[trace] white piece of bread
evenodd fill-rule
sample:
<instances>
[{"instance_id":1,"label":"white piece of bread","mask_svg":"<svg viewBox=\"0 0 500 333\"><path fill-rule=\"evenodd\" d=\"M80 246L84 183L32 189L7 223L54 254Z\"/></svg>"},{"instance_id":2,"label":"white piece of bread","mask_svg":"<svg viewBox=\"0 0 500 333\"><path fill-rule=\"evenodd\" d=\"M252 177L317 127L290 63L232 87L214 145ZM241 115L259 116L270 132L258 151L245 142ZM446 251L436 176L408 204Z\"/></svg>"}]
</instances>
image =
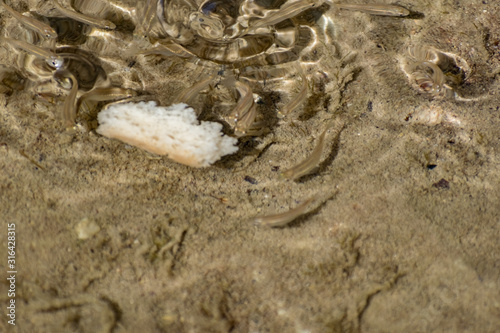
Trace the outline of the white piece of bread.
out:
<instances>
[{"instance_id":1,"label":"white piece of bread","mask_svg":"<svg viewBox=\"0 0 500 333\"><path fill-rule=\"evenodd\" d=\"M184 103L175 104L168 107L159 106L152 102L127 103L112 105L98 114L99 126L96 131L100 134L107 137L117 139L126 143L143 149L149 152L161 155L166 155L171 159L179 163L194 167L206 167L218 160L225 155L235 153L239 148L235 146L237 139L221 134L222 125L218 123L205 121L199 122L193 109Z\"/></svg>"}]
</instances>

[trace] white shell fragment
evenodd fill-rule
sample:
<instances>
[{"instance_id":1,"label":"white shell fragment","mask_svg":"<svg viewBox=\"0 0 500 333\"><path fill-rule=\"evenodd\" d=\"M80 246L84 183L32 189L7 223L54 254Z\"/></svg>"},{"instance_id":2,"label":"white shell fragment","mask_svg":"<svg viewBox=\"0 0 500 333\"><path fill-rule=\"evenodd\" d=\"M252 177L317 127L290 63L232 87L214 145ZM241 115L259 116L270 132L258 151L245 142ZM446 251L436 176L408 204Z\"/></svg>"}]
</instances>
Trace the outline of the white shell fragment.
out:
<instances>
[{"instance_id":1,"label":"white shell fragment","mask_svg":"<svg viewBox=\"0 0 500 333\"><path fill-rule=\"evenodd\" d=\"M97 129L97 133L107 137L117 139L155 154L164 155L177 162L194 167L206 167L218 160L225 155L235 153L239 148L235 146L237 139L225 136L221 133L222 125L216 122L198 121L194 109L183 103L175 104L168 107L157 106L155 102L147 102L116 104L109 107L98 114L98 121L100 125Z\"/></svg>"},{"instance_id":2,"label":"white shell fragment","mask_svg":"<svg viewBox=\"0 0 500 333\"><path fill-rule=\"evenodd\" d=\"M100 231L100 228L95 221L91 220L87 218L83 218L75 227L77 234L78 239L80 239L84 240L90 238L96 234Z\"/></svg>"}]
</instances>

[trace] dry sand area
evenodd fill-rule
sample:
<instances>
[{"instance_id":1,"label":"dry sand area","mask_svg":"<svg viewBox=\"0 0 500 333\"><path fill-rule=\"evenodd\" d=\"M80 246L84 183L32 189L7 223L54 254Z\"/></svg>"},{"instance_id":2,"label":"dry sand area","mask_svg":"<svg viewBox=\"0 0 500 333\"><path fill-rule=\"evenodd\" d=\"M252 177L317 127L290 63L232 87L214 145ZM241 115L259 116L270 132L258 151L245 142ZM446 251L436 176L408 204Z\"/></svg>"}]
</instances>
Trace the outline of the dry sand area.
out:
<instances>
[{"instance_id":1,"label":"dry sand area","mask_svg":"<svg viewBox=\"0 0 500 333\"><path fill-rule=\"evenodd\" d=\"M414 12L409 18L371 16L365 13L332 9L324 12L331 17L335 44L318 46L312 68L305 63L311 88L305 103L283 120L276 119L276 109L300 90L300 79L285 89L273 89L271 83L254 90L263 98L258 110L267 117L270 131L262 136L241 138L238 153L223 158L209 168L193 169L96 134L96 112L79 113L76 133L66 133L58 116L66 91L48 101L35 94L33 86L0 94L0 201L1 235L0 332L462 332L500 332L500 4L496 1L417 0L396 2ZM461 58L471 67L467 79L455 88L458 99L428 96L411 85L401 67L409 45L427 45ZM165 106L179 90L200 81L200 72L194 64L177 58L140 57L129 71ZM327 135L319 170L294 181L279 179L280 172L298 163L311 152L328 119L335 120ZM7 234L7 224L16 224L16 326L8 325ZM251 222L255 216L287 211L316 196L304 214L284 228L257 227ZM119 73L113 78L122 83L132 74L119 72L133 59L127 56L112 66L107 60L119 56L123 41L117 38L113 47L101 47L104 70ZM194 107L202 108L201 119L218 120L211 105L203 95ZM17 67L9 47L1 45L0 63ZM39 3L26 0L24 10ZM3 10L2 21L13 20ZM84 240L79 232L93 235Z\"/></svg>"}]
</instances>

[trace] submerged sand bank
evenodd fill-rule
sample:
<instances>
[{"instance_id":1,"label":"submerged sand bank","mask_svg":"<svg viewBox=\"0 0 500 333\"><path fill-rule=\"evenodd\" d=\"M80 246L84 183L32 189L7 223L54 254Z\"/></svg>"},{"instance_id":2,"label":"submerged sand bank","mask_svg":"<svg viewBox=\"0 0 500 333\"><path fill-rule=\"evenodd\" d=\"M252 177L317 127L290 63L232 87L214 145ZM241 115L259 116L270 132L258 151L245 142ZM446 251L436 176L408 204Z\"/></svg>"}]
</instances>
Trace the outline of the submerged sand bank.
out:
<instances>
[{"instance_id":1,"label":"submerged sand bank","mask_svg":"<svg viewBox=\"0 0 500 333\"><path fill-rule=\"evenodd\" d=\"M320 65L329 84L310 92L305 106L283 121L273 120L270 134L240 140L240 151L205 169L192 169L95 134L95 114L81 114L81 126L73 136L62 131L54 104L38 100L30 89L0 95L0 216L3 223L17 224L17 324L15 329L1 319L0 331L37 332L497 332L500 326L500 131L500 76L490 74L499 68L500 6L492 1L479 1L474 4L423 0L400 4L423 15L413 18L388 18L347 11L332 16L338 55L322 58ZM473 70L469 79L455 90L471 102L427 98L412 87L401 69L400 57L406 57L407 45L421 43L464 58ZM200 73L180 60L166 76L173 60L141 60L137 65L148 90L165 104L182 82L196 83ZM311 151L326 122L332 117L345 125L329 133L319 171L296 181L280 181L278 173L301 161ZM256 228L250 220L258 215L284 211L317 194L319 198L306 214L283 229ZM261 111L272 118L275 113L277 91L263 86ZM78 239L77 227L84 218L99 226L95 235L86 240ZM1 306L7 306L7 283L0 284ZM0 247L5 262L6 237L1 237ZM210 110L203 110L201 116L213 121ZM288 90L298 93L299 84Z\"/></svg>"}]
</instances>

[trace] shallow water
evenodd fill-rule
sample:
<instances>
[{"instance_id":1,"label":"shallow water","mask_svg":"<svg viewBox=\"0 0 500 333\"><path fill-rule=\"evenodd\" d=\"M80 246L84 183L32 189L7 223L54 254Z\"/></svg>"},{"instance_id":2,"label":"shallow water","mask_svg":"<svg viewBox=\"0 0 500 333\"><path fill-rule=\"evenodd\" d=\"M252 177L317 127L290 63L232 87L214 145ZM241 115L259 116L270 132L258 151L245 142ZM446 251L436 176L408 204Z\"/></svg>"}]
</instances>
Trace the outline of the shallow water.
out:
<instances>
[{"instance_id":1,"label":"shallow water","mask_svg":"<svg viewBox=\"0 0 500 333\"><path fill-rule=\"evenodd\" d=\"M65 332L264 331L356 332L413 331L496 332L500 326L498 314L500 263L499 114L500 8L491 1L472 4L425 0L397 3L413 12L409 18L382 17L321 6L279 23L274 36L268 30L244 37L246 49L212 39L231 37L234 31L207 33L202 40L189 41L188 31L176 41L197 57L136 56L137 52L151 48L164 32L156 18L146 40L138 34L133 1L109 2L73 1L80 12L114 21L117 30L98 30L61 17L48 3L34 0L11 6L20 12L29 8L65 33L56 41L40 40L2 10L2 35L73 54L71 67L82 84L79 96L98 84L136 89L142 96L169 105L180 92L212 74L221 75L221 84L204 89L192 102L202 119L223 122L228 136L233 130L225 120L237 103L238 94L225 78L237 78L250 85L258 97L258 120L264 129L260 136L239 138L239 151L204 169L189 168L95 134L97 113L105 103L85 105L78 113L74 132L65 131L61 121L61 108L70 89L65 80L53 81L52 69L38 59L1 44L0 57L2 65L0 147L1 182L0 215L5 223L16 223L17 307L16 328L0 320L1 331ZM423 85L408 77L409 45L431 47L458 59L451 71L441 67L455 96L425 93L432 70ZM307 158L330 120L336 123L325 137L325 147L318 170L295 181L283 181L278 174ZM252 218L295 208L312 196L317 198L302 216L283 228L270 229L255 227ZM301 92L301 81L297 63L301 64L309 83L306 100L281 120L277 112ZM6 307L8 284L0 285L0 299ZM77 238L82 229L95 234L86 240ZM282 1L255 1L260 5L279 6ZM8 241L2 236L1 247L5 250Z\"/></svg>"}]
</instances>

